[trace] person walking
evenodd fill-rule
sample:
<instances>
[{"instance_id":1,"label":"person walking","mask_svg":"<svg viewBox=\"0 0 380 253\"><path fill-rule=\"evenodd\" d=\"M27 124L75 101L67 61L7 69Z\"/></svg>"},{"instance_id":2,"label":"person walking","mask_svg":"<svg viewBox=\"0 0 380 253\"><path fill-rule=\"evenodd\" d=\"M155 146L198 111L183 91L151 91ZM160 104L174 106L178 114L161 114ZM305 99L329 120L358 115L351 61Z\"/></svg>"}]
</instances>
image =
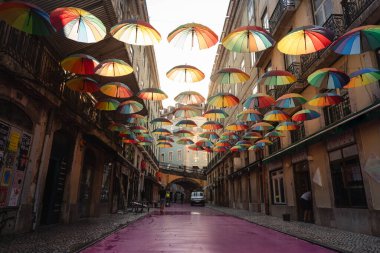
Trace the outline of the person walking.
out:
<instances>
[{"instance_id":1,"label":"person walking","mask_svg":"<svg viewBox=\"0 0 380 253\"><path fill-rule=\"evenodd\" d=\"M166 191L163 186L162 188L161 186L160 192L159 190L160 202L160 214L163 214L164 212L165 203L166 199Z\"/></svg>"},{"instance_id":2,"label":"person walking","mask_svg":"<svg viewBox=\"0 0 380 253\"><path fill-rule=\"evenodd\" d=\"M181 199L181 204L183 204L184 198L184 194L182 192L180 197Z\"/></svg>"},{"instance_id":3,"label":"person walking","mask_svg":"<svg viewBox=\"0 0 380 253\"><path fill-rule=\"evenodd\" d=\"M301 207L303 208L304 212L304 222L311 222L311 218L312 204L312 198L311 191L308 190L301 195L300 199Z\"/></svg>"}]
</instances>

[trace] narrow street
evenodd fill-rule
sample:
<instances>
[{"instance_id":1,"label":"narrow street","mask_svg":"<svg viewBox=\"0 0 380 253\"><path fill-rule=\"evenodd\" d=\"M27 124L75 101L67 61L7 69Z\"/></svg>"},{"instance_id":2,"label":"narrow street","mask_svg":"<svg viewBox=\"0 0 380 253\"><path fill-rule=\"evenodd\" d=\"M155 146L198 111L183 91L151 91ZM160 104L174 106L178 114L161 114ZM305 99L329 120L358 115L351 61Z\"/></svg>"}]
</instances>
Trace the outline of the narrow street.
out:
<instances>
[{"instance_id":1,"label":"narrow street","mask_svg":"<svg viewBox=\"0 0 380 253\"><path fill-rule=\"evenodd\" d=\"M191 207L187 204L181 205L177 204L166 208L164 215L160 215L159 211L152 212L152 214L109 236L83 251L84 253L103 252L212 252L284 252L334 252L330 250L267 228L262 227L248 222L210 209L206 207Z\"/></svg>"}]
</instances>

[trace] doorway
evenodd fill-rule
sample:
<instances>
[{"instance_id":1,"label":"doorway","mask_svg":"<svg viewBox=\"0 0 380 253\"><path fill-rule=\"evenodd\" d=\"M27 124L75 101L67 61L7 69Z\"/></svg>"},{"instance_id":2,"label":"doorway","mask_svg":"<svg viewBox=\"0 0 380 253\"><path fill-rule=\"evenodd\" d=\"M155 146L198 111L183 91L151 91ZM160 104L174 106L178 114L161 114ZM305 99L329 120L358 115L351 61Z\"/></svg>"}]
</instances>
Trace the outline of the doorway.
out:
<instances>
[{"instance_id":1,"label":"doorway","mask_svg":"<svg viewBox=\"0 0 380 253\"><path fill-rule=\"evenodd\" d=\"M89 217L91 213L91 207L92 191L92 187L94 176L96 164L96 158L93 151L87 149L85 153L83 166L81 174L80 187L80 208L79 213L80 211L80 217Z\"/></svg>"},{"instance_id":2,"label":"doorway","mask_svg":"<svg viewBox=\"0 0 380 253\"><path fill-rule=\"evenodd\" d=\"M298 221L304 221L304 211L301 204L301 195L304 193L309 191L312 192L311 185L310 174L309 170L308 161L304 161L293 164L294 172L294 180L295 190L297 205L297 217ZM314 221L313 212L313 207L312 209L310 218L312 222Z\"/></svg>"}]
</instances>

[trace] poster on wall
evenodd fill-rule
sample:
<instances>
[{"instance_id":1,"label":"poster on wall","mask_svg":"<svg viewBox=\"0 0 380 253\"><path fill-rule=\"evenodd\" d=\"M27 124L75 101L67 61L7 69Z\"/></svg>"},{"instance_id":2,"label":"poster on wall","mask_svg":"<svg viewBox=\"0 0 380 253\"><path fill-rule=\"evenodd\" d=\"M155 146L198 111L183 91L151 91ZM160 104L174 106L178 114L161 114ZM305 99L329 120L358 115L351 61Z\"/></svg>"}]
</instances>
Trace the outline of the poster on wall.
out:
<instances>
[{"instance_id":1,"label":"poster on wall","mask_svg":"<svg viewBox=\"0 0 380 253\"><path fill-rule=\"evenodd\" d=\"M23 134L20 145L18 160L18 165L17 170L24 171L26 170L28 164L29 150L30 150L31 138L29 135Z\"/></svg>"},{"instance_id":2,"label":"poster on wall","mask_svg":"<svg viewBox=\"0 0 380 253\"><path fill-rule=\"evenodd\" d=\"M6 187L10 186L12 175L13 169L9 168L4 168L2 171L0 183L0 185Z\"/></svg>"},{"instance_id":3,"label":"poster on wall","mask_svg":"<svg viewBox=\"0 0 380 253\"><path fill-rule=\"evenodd\" d=\"M10 190L10 195L9 199L8 206L17 206L19 201L20 196L22 191L24 176L24 172L16 170L15 173L11 191Z\"/></svg>"}]
</instances>

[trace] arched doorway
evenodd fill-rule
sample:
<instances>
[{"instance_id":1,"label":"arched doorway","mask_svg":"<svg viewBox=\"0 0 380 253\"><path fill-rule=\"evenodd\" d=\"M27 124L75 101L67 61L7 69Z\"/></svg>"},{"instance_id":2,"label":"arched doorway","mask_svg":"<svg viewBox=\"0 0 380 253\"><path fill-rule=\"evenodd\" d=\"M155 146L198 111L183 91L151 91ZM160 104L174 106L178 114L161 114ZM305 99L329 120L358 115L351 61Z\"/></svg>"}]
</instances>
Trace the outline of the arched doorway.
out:
<instances>
[{"instance_id":1,"label":"arched doorway","mask_svg":"<svg viewBox=\"0 0 380 253\"><path fill-rule=\"evenodd\" d=\"M94 177L95 170L96 166L96 157L93 151L87 148L85 152L83 166L81 174L80 187L79 209L80 217L89 217L90 215L90 211L92 195L92 188Z\"/></svg>"},{"instance_id":2,"label":"arched doorway","mask_svg":"<svg viewBox=\"0 0 380 253\"><path fill-rule=\"evenodd\" d=\"M184 191L184 200L185 202L189 202L190 200L190 196L192 191L197 190L202 190L202 186L197 182L194 180L187 178L179 178L174 180L167 185L167 188L170 189L173 184L174 184L178 185L182 187Z\"/></svg>"}]
</instances>

